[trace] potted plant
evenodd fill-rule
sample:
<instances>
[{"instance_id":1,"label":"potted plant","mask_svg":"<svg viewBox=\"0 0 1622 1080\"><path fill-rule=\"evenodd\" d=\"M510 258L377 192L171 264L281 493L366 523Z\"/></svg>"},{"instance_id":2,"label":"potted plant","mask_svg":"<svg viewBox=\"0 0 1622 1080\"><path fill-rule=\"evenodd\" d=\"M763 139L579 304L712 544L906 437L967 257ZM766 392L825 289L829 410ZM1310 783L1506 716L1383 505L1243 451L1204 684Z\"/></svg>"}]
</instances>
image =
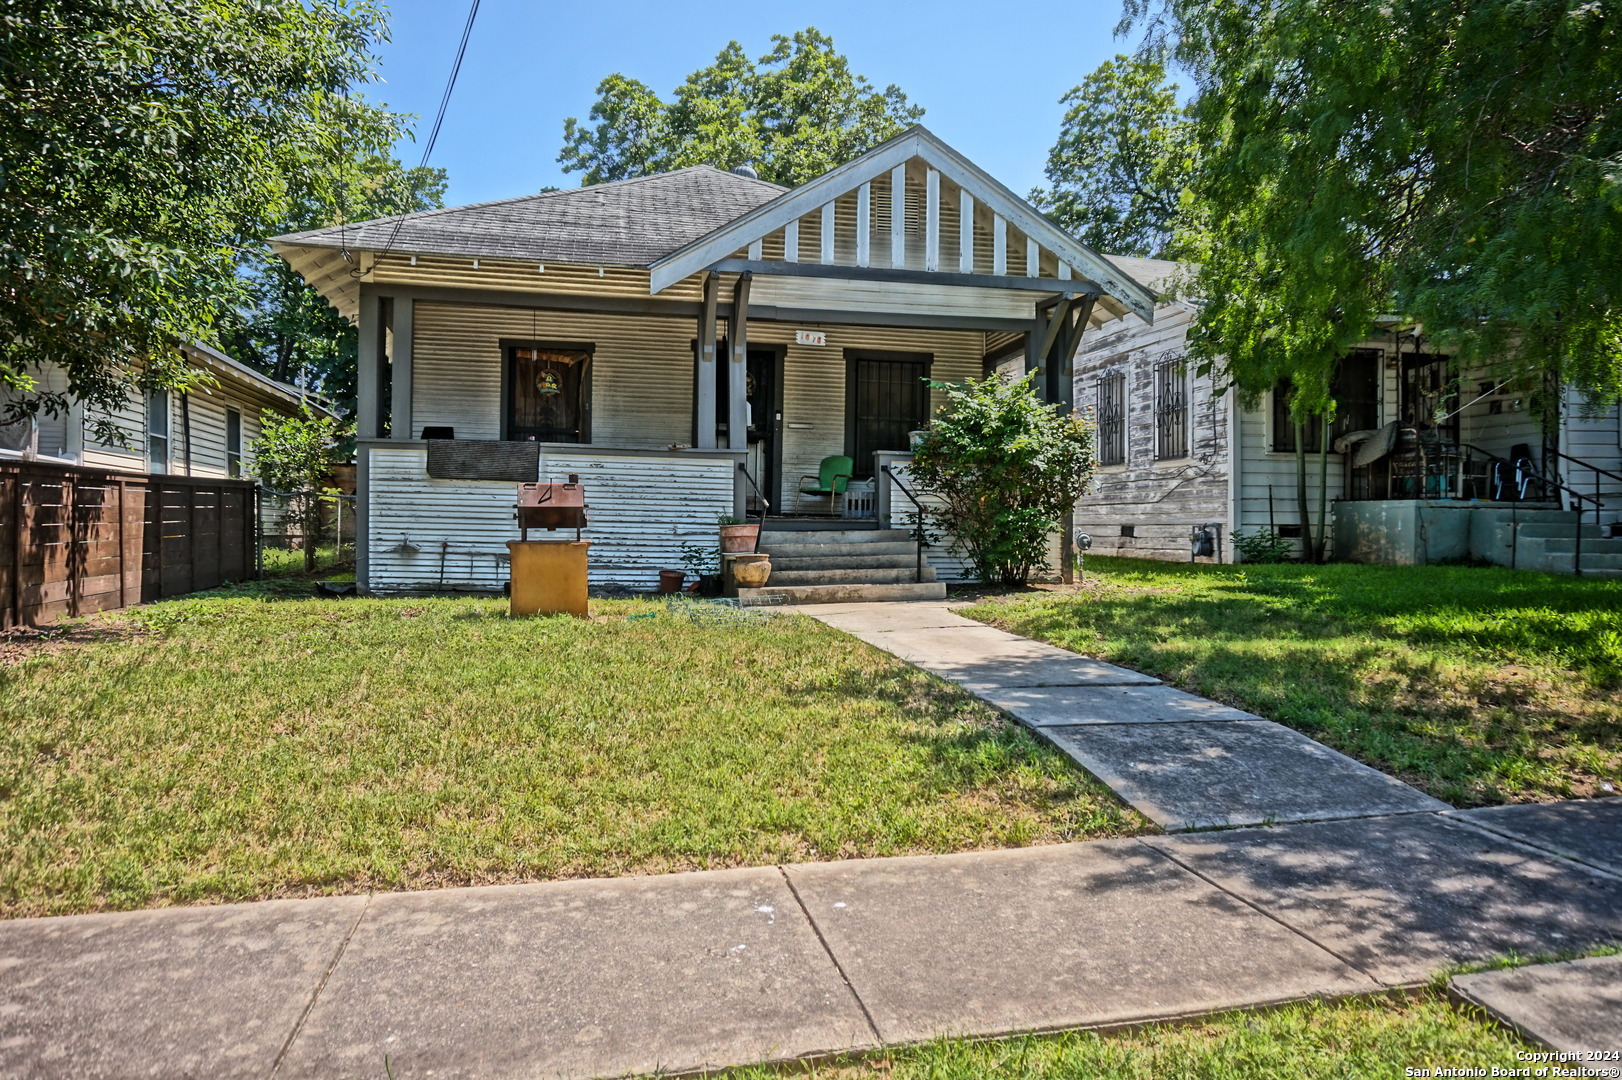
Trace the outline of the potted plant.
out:
<instances>
[{"instance_id":1,"label":"potted plant","mask_svg":"<svg viewBox=\"0 0 1622 1080\"><path fill-rule=\"evenodd\" d=\"M719 548L706 548L683 542L681 560L687 572L694 577L693 591L706 596L719 596L723 589Z\"/></svg>"},{"instance_id":2,"label":"potted plant","mask_svg":"<svg viewBox=\"0 0 1622 1080\"><path fill-rule=\"evenodd\" d=\"M718 518L721 540L721 551L729 553L741 553L754 552L758 544L759 524L749 524L742 518L729 514L722 514Z\"/></svg>"}]
</instances>

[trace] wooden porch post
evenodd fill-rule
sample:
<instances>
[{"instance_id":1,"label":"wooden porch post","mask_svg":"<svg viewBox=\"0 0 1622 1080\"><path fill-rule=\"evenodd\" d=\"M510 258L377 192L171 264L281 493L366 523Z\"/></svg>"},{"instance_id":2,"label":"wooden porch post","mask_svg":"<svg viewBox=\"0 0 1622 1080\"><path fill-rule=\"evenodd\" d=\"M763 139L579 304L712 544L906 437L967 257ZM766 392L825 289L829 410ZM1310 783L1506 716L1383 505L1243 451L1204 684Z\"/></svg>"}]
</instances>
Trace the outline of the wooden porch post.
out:
<instances>
[{"instance_id":1,"label":"wooden porch post","mask_svg":"<svg viewBox=\"0 0 1622 1080\"><path fill-rule=\"evenodd\" d=\"M376 438L380 430L381 404L381 382L379 366L380 309L379 298L363 285L359 302L357 354L357 436L362 439Z\"/></svg>"},{"instance_id":2,"label":"wooden porch post","mask_svg":"<svg viewBox=\"0 0 1622 1080\"><path fill-rule=\"evenodd\" d=\"M716 313L719 285L718 275L710 270L704 275L701 313L699 319L695 398L695 447L702 449L714 449L716 445L717 419L716 381L717 319Z\"/></svg>"},{"instance_id":3,"label":"wooden porch post","mask_svg":"<svg viewBox=\"0 0 1622 1080\"><path fill-rule=\"evenodd\" d=\"M735 450L747 449L748 408L747 401L747 311L752 274L746 272L739 276L735 285L732 317L729 323L729 342L731 355L728 374L729 399L728 434L728 448Z\"/></svg>"},{"instance_id":4,"label":"wooden porch post","mask_svg":"<svg viewBox=\"0 0 1622 1080\"><path fill-rule=\"evenodd\" d=\"M392 376L391 399L392 416L390 433L392 438L400 440L412 439L414 430L412 409L413 383L412 355L414 310L413 299L407 295L394 298L392 309Z\"/></svg>"}]
</instances>

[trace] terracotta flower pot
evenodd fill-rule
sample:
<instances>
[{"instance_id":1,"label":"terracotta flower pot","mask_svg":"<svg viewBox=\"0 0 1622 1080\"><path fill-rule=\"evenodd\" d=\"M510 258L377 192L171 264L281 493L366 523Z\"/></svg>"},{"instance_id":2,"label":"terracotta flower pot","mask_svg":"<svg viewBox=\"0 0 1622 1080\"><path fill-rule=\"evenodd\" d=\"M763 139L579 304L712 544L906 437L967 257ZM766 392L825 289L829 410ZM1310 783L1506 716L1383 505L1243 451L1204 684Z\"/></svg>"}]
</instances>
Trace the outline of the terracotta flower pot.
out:
<instances>
[{"instance_id":1,"label":"terracotta flower pot","mask_svg":"<svg viewBox=\"0 0 1622 1080\"><path fill-rule=\"evenodd\" d=\"M659 574L659 584L658 593L663 594L674 594L680 590L686 575L684 571L673 569L660 569Z\"/></svg>"},{"instance_id":2,"label":"terracotta flower pot","mask_svg":"<svg viewBox=\"0 0 1622 1080\"><path fill-rule=\"evenodd\" d=\"M746 553L755 551L760 526L756 524L720 525L720 534L722 551L728 553Z\"/></svg>"}]
</instances>

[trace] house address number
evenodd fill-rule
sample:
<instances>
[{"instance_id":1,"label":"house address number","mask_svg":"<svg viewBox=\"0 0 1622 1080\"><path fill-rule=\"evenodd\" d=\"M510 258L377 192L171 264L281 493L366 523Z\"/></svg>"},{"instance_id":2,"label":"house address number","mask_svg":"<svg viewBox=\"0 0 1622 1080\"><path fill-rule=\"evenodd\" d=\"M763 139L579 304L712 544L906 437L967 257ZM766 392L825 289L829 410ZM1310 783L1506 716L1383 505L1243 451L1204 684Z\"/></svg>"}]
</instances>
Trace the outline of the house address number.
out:
<instances>
[{"instance_id":1,"label":"house address number","mask_svg":"<svg viewBox=\"0 0 1622 1080\"><path fill-rule=\"evenodd\" d=\"M796 344L812 346L826 346L826 336L824 332L818 332L799 330L796 334Z\"/></svg>"}]
</instances>

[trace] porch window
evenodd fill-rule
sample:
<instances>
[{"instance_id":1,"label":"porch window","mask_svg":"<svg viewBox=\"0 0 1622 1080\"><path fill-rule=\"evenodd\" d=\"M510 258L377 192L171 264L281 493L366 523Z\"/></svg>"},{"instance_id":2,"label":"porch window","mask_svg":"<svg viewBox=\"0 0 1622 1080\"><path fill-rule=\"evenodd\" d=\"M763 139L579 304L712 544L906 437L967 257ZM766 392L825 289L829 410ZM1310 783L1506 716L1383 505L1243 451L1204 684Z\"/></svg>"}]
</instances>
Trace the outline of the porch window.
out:
<instances>
[{"instance_id":1,"label":"porch window","mask_svg":"<svg viewBox=\"0 0 1622 1080\"><path fill-rule=\"evenodd\" d=\"M1189 455L1188 429L1187 365L1181 356L1156 362L1155 370L1156 460L1183 458Z\"/></svg>"},{"instance_id":2,"label":"porch window","mask_svg":"<svg viewBox=\"0 0 1622 1080\"><path fill-rule=\"evenodd\" d=\"M1380 426L1380 371L1382 352L1377 349L1357 349L1347 355L1337 367L1332 388L1336 409L1336 419L1330 430L1331 444L1342 435L1354 431L1369 430ZM1295 430L1290 408L1293 387L1288 380L1280 380L1272 393L1273 451L1287 453L1295 453ZM1304 445L1307 453L1319 452L1321 425L1313 422L1305 431Z\"/></svg>"},{"instance_id":3,"label":"porch window","mask_svg":"<svg viewBox=\"0 0 1622 1080\"><path fill-rule=\"evenodd\" d=\"M513 344L507 346L507 367L505 436L507 440L572 443L589 443L588 414L590 349L556 347L539 344Z\"/></svg>"},{"instance_id":4,"label":"porch window","mask_svg":"<svg viewBox=\"0 0 1622 1080\"><path fill-rule=\"evenodd\" d=\"M1126 378L1124 371L1099 377L1097 384L1097 424L1099 464L1103 466L1123 465L1126 460Z\"/></svg>"}]
</instances>

